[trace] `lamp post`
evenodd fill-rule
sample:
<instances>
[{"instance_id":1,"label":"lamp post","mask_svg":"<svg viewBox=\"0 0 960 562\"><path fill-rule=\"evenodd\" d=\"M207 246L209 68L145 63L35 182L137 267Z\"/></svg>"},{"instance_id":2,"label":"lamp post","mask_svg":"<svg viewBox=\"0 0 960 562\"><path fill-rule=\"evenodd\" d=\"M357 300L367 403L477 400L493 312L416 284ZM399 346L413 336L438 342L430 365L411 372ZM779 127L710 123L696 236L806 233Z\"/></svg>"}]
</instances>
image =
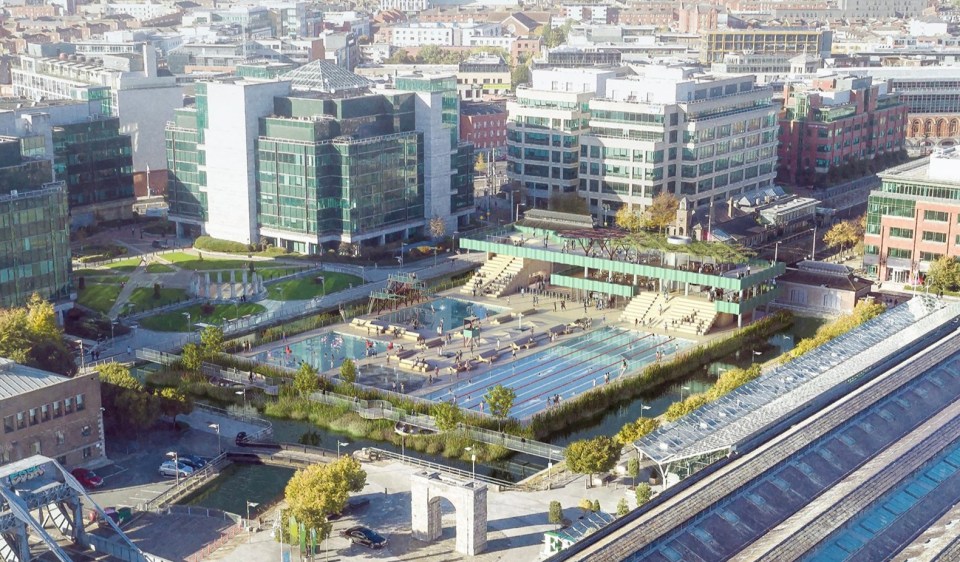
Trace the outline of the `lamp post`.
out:
<instances>
[{"instance_id":1,"label":"lamp post","mask_svg":"<svg viewBox=\"0 0 960 562\"><path fill-rule=\"evenodd\" d=\"M178 453L174 452L167 452L165 456L172 458L174 461L174 467L175 471L176 483L177 487L179 487L180 481L179 474L180 476L180 470L178 457Z\"/></svg>"},{"instance_id":2,"label":"lamp post","mask_svg":"<svg viewBox=\"0 0 960 562\"><path fill-rule=\"evenodd\" d=\"M242 390L236 391L235 392L236 395L242 395L243 397L243 406L245 410L247 406L246 401L246 388L245 386Z\"/></svg>"},{"instance_id":3,"label":"lamp post","mask_svg":"<svg viewBox=\"0 0 960 562\"><path fill-rule=\"evenodd\" d=\"M115 330L114 332L115 327L119 322L115 320L111 320L111 340L113 340L115 336Z\"/></svg>"},{"instance_id":4,"label":"lamp post","mask_svg":"<svg viewBox=\"0 0 960 562\"><path fill-rule=\"evenodd\" d=\"M812 249L811 256L811 260L816 262L816 252L817 234L817 230L818 226L815 224L813 231Z\"/></svg>"},{"instance_id":5,"label":"lamp post","mask_svg":"<svg viewBox=\"0 0 960 562\"><path fill-rule=\"evenodd\" d=\"M259 504L258 502L254 502L246 501L247 521L247 525L249 526L251 525L250 520L250 511L251 507L256 508Z\"/></svg>"},{"instance_id":6,"label":"lamp post","mask_svg":"<svg viewBox=\"0 0 960 562\"><path fill-rule=\"evenodd\" d=\"M473 447L465 447L464 451L471 452L472 470L472 479L476 481L475 474L475 469L476 455L473 451Z\"/></svg>"},{"instance_id":7,"label":"lamp post","mask_svg":"<svg viewBox=\"0 0 960 562\"><path fill-rule=\"evenodd\" d=\"M602 203L603 219L603 227L607 227L607 214L610 210L610 205L606 203Z\"/></svg>"},{"instance_id":8,"label":"lamp post","mask_svg":"<svg viewBox=\"0 0 960 562\"><path fill-rule=\"evenodd\" d=\"M364 284L366 283L365 274L365 266L359 266L361 271L361 275L362 283Z\"/></svg>"},{"instance_id":9,"label":"lamp post","mask_svg":"<svg viewBox=\"0 0 960 562\"><path fill-rule=\"evenodd\" d=\"M208 427L215 430L217 434L218 448L218 456L222 454L222 444L220 432L220 424L216 423L208 423Z\"/></svg>"},{"instance_id":10,"label":"lamp post","mask_svg":"<svg viewBox=\"0 0 960 562\"><path fill-rule=\"evenodd\" d=\"M685 390L689 391L691 387L687 386L681 386L680 393L680 399L681 403L683 400L683 391Z\"/></svg>"},{"instance_id":11,"label":"lamp post","mask_svg":"<svg viewBox=\"0 0 960 562\"><path fill-rule=\"evenodd\" d=\"M183 312L185 313L181 313L186 317L187 325L187 330L185 331L190 332L191 330L191 314L188 312Z\"/></svg>"},{"instance_id":12,"label":"lamp post","mask_svg":"<svg viewBox=\"0 0 960 562\"><path fill-rule=\"evenodd\" d=\"M348 442L340 442L338 438L337 443L337 457L340 458L340 448L343 447L349 446L351 444Z\"/></svg>"}]
</instances>

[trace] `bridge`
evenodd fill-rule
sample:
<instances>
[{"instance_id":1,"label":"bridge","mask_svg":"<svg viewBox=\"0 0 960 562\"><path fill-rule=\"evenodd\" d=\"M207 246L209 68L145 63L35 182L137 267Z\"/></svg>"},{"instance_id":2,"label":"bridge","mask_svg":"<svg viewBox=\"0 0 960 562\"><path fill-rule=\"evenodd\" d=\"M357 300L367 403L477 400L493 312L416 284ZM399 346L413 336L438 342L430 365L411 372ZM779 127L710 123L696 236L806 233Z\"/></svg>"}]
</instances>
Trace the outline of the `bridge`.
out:
<instances>
[{"instance_id":1,"label":"bridge","mask_svg":"<svg viewBox=\"0 0 960 562\"><path fill-rule=\"evenodd\" d=\"M114 521L88 496L80 483L55 460L40 455L36 455L0 467L0 558L5 562L28 562L35 559L37 543L60 562L70 562L74 559L65 551L60 541L65 540L81 548L112 556L120 560L131 562L167 562L161 558L143 552L128 538ZM105 525L113 531L112 536L88 533L85 528L83 512L83 501L92 506L99 516L101 530ZM61 536L59 541L48 532L47 523L51 523Z\"/></svg>"}]
</instances>

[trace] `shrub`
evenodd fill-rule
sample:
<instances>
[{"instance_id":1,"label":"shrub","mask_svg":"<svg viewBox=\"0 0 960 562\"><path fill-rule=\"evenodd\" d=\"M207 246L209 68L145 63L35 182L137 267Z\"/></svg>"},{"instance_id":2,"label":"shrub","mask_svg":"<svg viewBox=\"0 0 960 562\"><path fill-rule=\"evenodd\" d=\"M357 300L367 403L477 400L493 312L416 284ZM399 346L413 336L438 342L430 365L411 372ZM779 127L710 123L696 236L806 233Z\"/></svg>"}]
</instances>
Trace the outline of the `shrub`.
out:
<instances>
[{"instance_id":1,"label":"shrub","mask_svg":"<svg viewBox=\"0 0 960 562\"><path fill-rule=\"evenodd\" d=\"M231 253L247 253L251 251L251 247L245 244L238 242L213 238L209 236L200 236L194 242L194 249Z\"/></svg>"},{"instance_id":2,"label":"shrub","mask_svg":"<svg viewBox=\"0 0 960 562\"><path fill-rule=\"evenodd\" d=\"M558 525L562 524L563 520L563 515L561 503L555 500L550 502L549 507L548 518L548 522L552 524Z\"/></svg>"}]
</instances>

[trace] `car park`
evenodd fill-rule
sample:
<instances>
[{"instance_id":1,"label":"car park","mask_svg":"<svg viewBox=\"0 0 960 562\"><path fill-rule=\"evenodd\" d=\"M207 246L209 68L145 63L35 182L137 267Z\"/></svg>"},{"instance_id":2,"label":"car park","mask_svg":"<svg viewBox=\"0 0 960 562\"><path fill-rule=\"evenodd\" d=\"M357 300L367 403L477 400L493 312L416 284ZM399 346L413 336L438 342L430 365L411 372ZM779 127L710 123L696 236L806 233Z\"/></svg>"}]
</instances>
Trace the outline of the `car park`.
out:
<instances>
[{"instance_id":1,"label":"car park","mask_svg":"<svg viewBox=\"0 0 960 562\"><path fill-rule=\"evenodd\" d=\"M350 539L353 544L359 544L374 549L381 549L387 542L386 538L380 535L374 531L366 527L360 526L355 526L341 531L340 536Z\"/></svg>"},{"instance_id":2,"label":"car park","mask_svg":"<svg viewBox=\"0 0 960 562\"><path fill-rule=\"evenodd\" d=\"M167 477L181 477L181 478L190 476L195 471L191 467L182 462L175 462L172 460L167 460L162 463L159 468L159 475Z\"/></svg>"},{"instance_id":3,"label":"car park","mask_svg":"<svg viewBox=\"0 0 960 562\"><path fill-rule=\"evenodd\" d=\"M85 468L76 468L71 471L71 475L83 486L88 489L95 489L101 487L103 484L103 479L93 471Z\"/></svg>"}]
</instances>

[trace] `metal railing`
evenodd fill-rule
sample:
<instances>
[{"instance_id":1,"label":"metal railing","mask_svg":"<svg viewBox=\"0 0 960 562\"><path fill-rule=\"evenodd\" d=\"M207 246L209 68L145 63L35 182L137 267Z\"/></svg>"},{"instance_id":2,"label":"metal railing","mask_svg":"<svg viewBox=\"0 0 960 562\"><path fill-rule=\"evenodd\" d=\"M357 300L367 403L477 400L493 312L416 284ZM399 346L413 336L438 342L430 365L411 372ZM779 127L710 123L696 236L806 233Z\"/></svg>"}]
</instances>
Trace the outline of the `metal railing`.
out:
<instances>
[{"instance_id":1,"label":"metal railing","mask_svg":"<svg viewBox=\"0 0 960 562\"><path fill-rule=\"evenodd\" d=\"M201 373L206 376L226 380L247 387L252 387L261 389L268 395L275 396L279 394L279 385L272 385L268 384L265 377L252 371L243 371L232 367L224 368L215 364L204 362L201 366Z\"/></svg>"},{"instance_id":2,"label":"metal railing","mask_svg":"<svg viewBox=\"0 0 960 562\"><path fill-rule=\"evenodd\" d=\"M175 354L146 348L136 349L135 355L137 359L163 365L169 365L179 360L180 356Z\"/></svg>"},{"instance_id":3,"label":"metal railing","mask_svg":"<svg viewBox=\"0 0 960 562\"><path fill-rule=\"evenodd\" d=\"M196 403L194 409L199 410L245 423L262 428L255 433L249 436L248 439L253 440L262 440L271 439L273 435L273 431L272 422L266 419L254 416L249 416L230 412L225 409L201 403Z\"/></svg>"},{"instance_id":4,"label":"metal railing","mask_svg":"<svg viewBox=\"0 0 960 562\"><path fill-rule=\"evenodd\" d=\"M459 469L445 465L438 464L415 457L399 454L394 452L376 448L370 448L369 450L373 451L381 456L381 458L389 458L393 460L397 460L405 464L424 468L444 474L467 480L474 480L488 484L498 486L502 490L519 490L524 489L516 483L498 479L479 474L469 471Z\"/></svg>"},{"instance_id":5,"label":"metal railing","mask_svg":"<svg viewBox=\"0 0 960 562\"><path fill-rule=\"evenodd\" d=\"M144 503L137 506L137 511L159 511L205 484L209 480L219 475L221 469L230 463L225 453L221 453L202 468L179 480L177 484Z\"/></svg>"}]
</instances>

